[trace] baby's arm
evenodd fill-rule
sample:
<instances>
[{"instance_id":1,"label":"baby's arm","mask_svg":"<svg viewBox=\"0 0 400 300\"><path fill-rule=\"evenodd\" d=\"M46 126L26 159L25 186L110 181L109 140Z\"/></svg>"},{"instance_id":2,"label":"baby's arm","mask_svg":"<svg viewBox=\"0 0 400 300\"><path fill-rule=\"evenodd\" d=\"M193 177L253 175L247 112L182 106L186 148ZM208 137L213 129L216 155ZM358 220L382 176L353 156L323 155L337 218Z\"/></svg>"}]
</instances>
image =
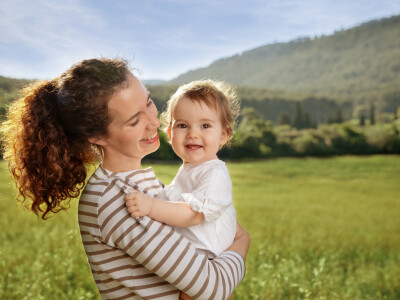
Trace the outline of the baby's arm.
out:
<instances>
[{"instance_id":1,"label":"baby's arm","mask_svg":"<svg viewBox=\"0 0 400 300\"><path fill-rule=\"evenodd\" d=\"M185 202L174 202L166 201L156 198L150 197L140 192L134 190L129 194L125 198L127 209L133 218L146 216L174 227L187 227L199 224L204 221L204 214L195 211Z\"/></svg>"}]
</instances>

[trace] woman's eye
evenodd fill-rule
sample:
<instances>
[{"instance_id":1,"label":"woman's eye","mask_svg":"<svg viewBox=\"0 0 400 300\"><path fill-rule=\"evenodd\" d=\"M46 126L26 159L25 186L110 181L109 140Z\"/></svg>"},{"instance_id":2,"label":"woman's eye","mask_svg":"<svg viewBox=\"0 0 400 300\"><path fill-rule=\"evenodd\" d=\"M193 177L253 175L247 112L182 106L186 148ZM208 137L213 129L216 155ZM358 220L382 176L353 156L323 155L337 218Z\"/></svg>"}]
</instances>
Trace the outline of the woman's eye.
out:
<instances>
[{"instance_id":1,"label":"woman's eye","mask_svg":"<svg viewBox=\"0 0 400 300\"><path fill-rule=\"evenodd\" d=\"M186 128L186 125L184 124L178 124L177 127L180 128Z\"/></svg>"},{"instance_id":2,"label":"woman's eye","mask_svg":"<svg viewBox=\"0 0 400 300\"><path fill-rule=\"evenodd\" d=\"M133 127L138 124L139 120L139 118L137 118L135 122L131 123L130 126Z\"/></svg>"}]
</instances>

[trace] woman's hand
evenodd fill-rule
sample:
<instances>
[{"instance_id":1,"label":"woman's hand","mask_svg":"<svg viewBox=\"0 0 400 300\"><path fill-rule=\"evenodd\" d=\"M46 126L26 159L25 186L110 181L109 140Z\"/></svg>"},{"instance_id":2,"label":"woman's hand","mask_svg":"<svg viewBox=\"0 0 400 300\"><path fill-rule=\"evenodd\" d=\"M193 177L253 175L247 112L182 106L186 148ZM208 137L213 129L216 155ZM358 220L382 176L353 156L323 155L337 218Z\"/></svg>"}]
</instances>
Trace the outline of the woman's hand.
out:
<instances>
[{"instance_id":1,"label":"woman's hand","mask_svg":"<svg viewBox=\"0 0 400 300\"><path fill-rule=\"evenodd\" d=\"M226 251L233 251L238 253L242 256L245 261L246 259L250 243L250 235L242 228L238 222L237 221L236 229L236 233L235 238L232 244Z\"/></svg>"},{"instance_id":2,"label":"woman's hand","mask_svg":"<svg viewBox=\"0 0 400 300\"><path fill-rule=\"evenodd\" d=\"M180 292L179 299L180 300L193 300L191 297L186 294L182 292ZM229 295L229 297L225 300L230 300L232 296L233 295Z\"/></svg>"},{"instance_id":3,"label":"woman's hand","mask_svg":"<svg viewBox=\"0 0 400 300\"><path fill-rule=\"evenodd\" d=\"M232 244L226 251L233 251L238 253L242 256L245 261L246 259L250 243L250 235L242 228L238 222L237 221L236 228L236 233L235 238ZM179 300L192 300L192 298L186 294L180 291ZM232 294L228 296L227 300L229 300L232 298Z\"/></svg>"},{"instance_id":4,"label":"woman's hand","mask_svg":"<svg viewBox=\"0 0 400 300\"><path fill-rule=\"evenodd\" d=\"M193 300L191 297L186 294L182 292L180 292L179 299L180 300Z\"/></svg>"},{"instance_id":5,"label":"woman's hand","mask_svg":"<svg viewBox=\"0 0 400 300\"><path fill-rule=\"evenodd\" d=\"M128 209L128 211L131 215L134 218L146 216L150 213L152 207L153 199L153 198L135 190L131 190L131 193L126 195L125 198L126 205Z\"/></svg>"}]
</instances>

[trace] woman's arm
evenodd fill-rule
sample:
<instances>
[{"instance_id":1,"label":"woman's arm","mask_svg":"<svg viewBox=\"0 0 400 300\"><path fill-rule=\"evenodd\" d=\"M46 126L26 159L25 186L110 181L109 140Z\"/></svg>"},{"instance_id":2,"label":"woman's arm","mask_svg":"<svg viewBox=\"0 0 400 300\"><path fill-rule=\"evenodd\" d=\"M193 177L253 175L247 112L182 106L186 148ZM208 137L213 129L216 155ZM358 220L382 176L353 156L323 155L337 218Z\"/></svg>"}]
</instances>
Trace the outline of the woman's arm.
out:
<instances>
[{"instance_id":1,"label":"woman's arm","mask_svg":"<svg viewBox=\"0 0 400 300\"><path fill-rule=\"evenodd\" d=\"M145 217L139 222L131 217L125 205L125 194L121 192L120 184L114 183L109 184L98 203L98 219L100 231L103 241L111 247L117 247L121 249L151 272L156 274L173 285L178 289L195 299L226 299L243 278L245 271L244 259L247 253L248 247L241 232L230 249L211 261L204 255L197 253L195 248L182 236L169 226Z\"/></svg>"},{"instance_id":2,"label":"woman's arm","mask_svg":"<svg viewBox=\"0 0 400 300\"><path fill-rule=\"evenodd\" d=\"M235 238L233 244L225 251L232 251L236 252L240 254L244 260L246 260L247 255L250 244L250 235L242 228L238 222L237 221L236 229L236 233Z\"/></svg>"},{"instance_id":3,"label":"woman's arm","mask_svg":"<svg viewBox=\"0 0 400 300\"><path fill-rule=\"evenodd\" d=\"M236 230L236 234L235 239L233 243L227 250L228 251L234 251L238 253L242 256L245 261L246 259L250 243L250 235L241 227L239 223L237 223ZM192 300L192 298L186 294L182 292L181 292L179 296L179 300ZM230 294L226 300L230 300L232 296L232 294Z\"/></svg>"},{"instance_id":4,"label":"woman's arm","mask_svg":"<svg viewBox=\"0 0 400 300\"><path fill-rule=\"evenodd\" d=\"M129 212L133 218L147 216L160 222L176 227L187 227L199 224L204 220L204 214L195 211L185 202L173 202L161 200L157 198L150 197L138 191L132 190L130 194L126 195L125 200Z\"/></svg>"}]
</instances>

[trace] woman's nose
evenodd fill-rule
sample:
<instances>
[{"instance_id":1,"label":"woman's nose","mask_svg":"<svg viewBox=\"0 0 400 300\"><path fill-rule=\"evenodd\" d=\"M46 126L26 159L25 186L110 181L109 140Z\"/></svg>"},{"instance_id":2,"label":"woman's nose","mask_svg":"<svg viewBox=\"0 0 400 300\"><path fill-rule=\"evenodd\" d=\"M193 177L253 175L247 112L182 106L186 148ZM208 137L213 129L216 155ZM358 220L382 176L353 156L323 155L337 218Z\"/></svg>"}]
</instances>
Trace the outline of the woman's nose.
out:
<instances>
[{"instance_id":1,"label":"woman's nose","mask_svg":"<svg viewBox=\"0 0 400 300\"><path fill-rule=\"evenodd\" d=\"M160 127L160 121L157 117L157 113L156 115L153 115L151 119L149 120L151 120L151 124L155 127L157 128Z\"/></svg>"},{"instance_id":2,"label":"woman's nose","mask_svg":"<svg viewBox=\"0 0 400 300\"><path fill-rule=\"evenodd\" d=\"M158 112L155 106L151 109L147 110L147 118L149 122L149 124L147 125L157 128L160 126L160 121L157 117L157 114Z\"/></svg>"}]
</instances>

